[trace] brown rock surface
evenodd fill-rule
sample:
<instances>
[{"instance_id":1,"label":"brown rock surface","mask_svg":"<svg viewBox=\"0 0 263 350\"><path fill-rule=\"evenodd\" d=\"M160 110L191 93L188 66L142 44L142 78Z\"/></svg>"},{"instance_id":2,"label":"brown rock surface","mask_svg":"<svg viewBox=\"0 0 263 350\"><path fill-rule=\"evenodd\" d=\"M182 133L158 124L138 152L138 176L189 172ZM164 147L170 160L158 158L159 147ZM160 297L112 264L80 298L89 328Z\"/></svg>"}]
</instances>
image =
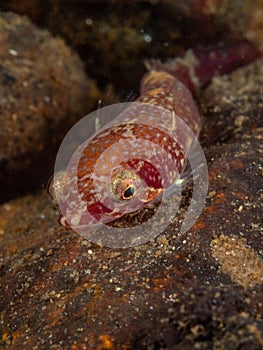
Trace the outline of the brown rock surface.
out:
<instances>
[{"instance_id":1,"label":"brown rock surface","mask_svg":"<svg viewBox=\"0 0 263 350\"><path fill-rule=\"evenodd\" d=\"M55 151L68 128L79 118L84 116L94 105L94 95L96 91L94 83L86 77L80 59L64 43L61 39L52 37L47 31L40 30L27 19L11 13L1 13L0 18L0 133L0 175L1 201L6 198L35 187L39 188L41 183L45 183L52 172Z\"/></svg>"},{"instance_id":2,"label":"brown rock surface","mask_svg":"<svg viewBox=\"0 0 263 350\"><path fill-rule=\"evenodd\" d=\"M227 77L215 79L202 95L202 104L207 103L206 116L208 121L202 139L208 163L210 182L208 199L202 214L192 229L185 234L181 234L177 222L173 223L153 242L131 249L121 250L99 247L83 239L76 234L54 226L54 214L44 194L21 198L0 207L1 259L0 275L1 279L0 301L1 323L1 346L10 349L173 349L260 350L263 346L262 231L261 225L262 181L262 89L263 78L262 61L241 69ZM239 116L241 111L246 121L241 126L233 122ZM244 80L249 82L244 90Z\"/></svg>"},{"instance_id":3,"label":"brown rock surface","mask_svg":"<svg viewBox=\"0 0 263 350\"><path fill-rule=\"evenodd\" d=\"M212 84L203 92L199 100L203 115L207 116L202 133L201 140L202 144L208 148L212 145L220 144L228 142L234 143L235 142L245 143L246 139L252 136L256 130L262 130L263 124L263 88L262 81L263 69L262 60L257 60L256 62L234 72L230 75L226 75L222 77L215 77Z\"/></svg>"}]
</instances>

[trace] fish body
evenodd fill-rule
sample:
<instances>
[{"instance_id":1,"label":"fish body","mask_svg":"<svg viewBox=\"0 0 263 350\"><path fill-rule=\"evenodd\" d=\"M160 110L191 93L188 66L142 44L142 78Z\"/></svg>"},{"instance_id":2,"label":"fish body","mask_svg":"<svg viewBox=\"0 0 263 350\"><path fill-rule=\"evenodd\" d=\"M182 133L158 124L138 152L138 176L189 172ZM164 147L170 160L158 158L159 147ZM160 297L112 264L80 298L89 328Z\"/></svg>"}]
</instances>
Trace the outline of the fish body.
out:
<instances>
[{"instance_id":1,"label":"fish body","mask_svg":"<svg viewBox=\"0 0 263 350\"><path fill-rule=\"evenodd\" d=\"M158 61L147 61L146 66L148 71L142 79L139 98L94 135L78 147L68 164L67 169L56 174L49 188L52 198L59 203L61 214L58 222L65 227L74 229L82 227L88 230L96 227L100 224L106 224L121 217L126 213L136 211L144 205L163 195L164 191L172 187L180 177L184 169L188 153L199 134L202 126L202 120L192 94L194 90L208 83L214 75L226 73L258 57L260 53L254 46L244 40L239 43L211 48L189 50L183 55L167 63L163 64Z\"/></svg>"}]
</instances>

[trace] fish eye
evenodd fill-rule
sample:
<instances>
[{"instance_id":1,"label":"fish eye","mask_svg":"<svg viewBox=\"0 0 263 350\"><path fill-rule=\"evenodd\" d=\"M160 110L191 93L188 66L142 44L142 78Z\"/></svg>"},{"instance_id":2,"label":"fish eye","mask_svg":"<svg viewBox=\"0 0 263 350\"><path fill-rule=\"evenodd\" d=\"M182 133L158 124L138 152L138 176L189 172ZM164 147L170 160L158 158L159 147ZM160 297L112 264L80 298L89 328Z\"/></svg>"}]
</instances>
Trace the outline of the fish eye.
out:
<instances>
[{"instance_id":1,"label":"fish eye","mask_svg":"<svg viewBox=\"0 0 263 350\"><path fill-rule=\"evenodd\" d=\"M123 202L123 201L132 199L135 193L137 183L140 183L140 179L136 172L133 170L128 169L124 169L120 168L122 169L117 169L114 173L111 178L111 185L110 183L111 188L110 188L112 196L113 201Z\"/></svg>"},{"instance_id":2,"label":"fish eye","mask_svg":"<svg viewBox=\"0 0 263 350\"><path fill-rule=\"evenodd\" d=\"M133 185L128 185L122 193L122 199L127 200L127 199L131 199L133 197L135 190L135 186Z\"/></svg>"}]
</instances>

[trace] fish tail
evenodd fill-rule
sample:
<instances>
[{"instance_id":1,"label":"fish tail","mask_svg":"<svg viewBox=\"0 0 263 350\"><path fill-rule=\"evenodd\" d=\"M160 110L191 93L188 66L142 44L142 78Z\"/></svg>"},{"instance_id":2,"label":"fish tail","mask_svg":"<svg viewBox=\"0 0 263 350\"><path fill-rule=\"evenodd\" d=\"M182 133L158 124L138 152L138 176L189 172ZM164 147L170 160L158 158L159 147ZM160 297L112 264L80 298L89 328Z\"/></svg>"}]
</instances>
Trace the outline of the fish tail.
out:
<instances>
[{"instance_id":1,"label":"fish tail","mask_svg":"<svg viewBox=\"0 0 263 350\"><path fill-rule=\"evenodd\" d=\"M202 47L198 47L188 50L175 58L163 63L161 61L152 59L145 61L145 65L148 71L164 71L171 74L186 85L191 92L208 84L214 76L222 75L230 72L262 56L262 52L252 43L245 39L242 39L238 41L218 44L213 46Z\"/></svg>"}]
</instances>

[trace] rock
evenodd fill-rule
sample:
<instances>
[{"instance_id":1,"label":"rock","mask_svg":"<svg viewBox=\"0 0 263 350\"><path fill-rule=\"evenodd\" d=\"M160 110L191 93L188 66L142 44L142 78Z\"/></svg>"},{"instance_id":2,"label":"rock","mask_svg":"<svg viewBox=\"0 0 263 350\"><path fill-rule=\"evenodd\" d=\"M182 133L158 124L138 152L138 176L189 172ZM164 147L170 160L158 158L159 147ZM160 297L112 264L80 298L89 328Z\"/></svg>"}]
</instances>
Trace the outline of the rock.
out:
<instances>
[{"instance_id":1,"label":"rock","mask_svg":"<svg viewBox=\"0 0 263 350\"><path fill-rule=\"evenodd\" d=\"M200 101L202 114L206 117L202 134L201 139L203 145L208 148L212 145L230 142L241 142L253 135L256 129L260 130L263 126L263 89L262 85L263 65L263 60L259 58L256 62L222 77L215 77L212 84L206 88L200 97Z\"/></svg>"},{"instance_id":2,"label":"rock","mask_svg":"<svg viewBox=\"0 0 263 350\"><path fill-rule=\"evenodd\" d=\"M64 135L77 119L84 116L94 105L94 96L97 92L94 82L88 79L84 73L83 66L78 56L69 49L61 39L52 37L47 31L40 30L27 19L11 13L1 13L0 18L0 56L1 60L0 73L0 175L1 201L11 197L27 190L39 187L42 182L46 183L48 177L52 174L55 152Z\"/></svg>"},{"instance_id":3,"label":"rock","mask_svg":"<svg viewBox=\"0 0 263 350\"><path fill-rule=\"evenodd\" d=\"M261 334L262 329L261 322L255 322L258 316L261 317L257 309L257 304L262 296L262 292L258 293L255 301L251 293L245 293L239 288L231 288L223 286L213 287L206 285L197 289L190 289L183 294L175 294L173 306L166 311L159 315L152 330L150 330L147 336L139 337L135 340L132 346L133 349L153 349L154 347L158 349L176 349L181 350L204 349L229 350L231 349L260 350L263 344Z\"/></svg>"}]
</instances>

